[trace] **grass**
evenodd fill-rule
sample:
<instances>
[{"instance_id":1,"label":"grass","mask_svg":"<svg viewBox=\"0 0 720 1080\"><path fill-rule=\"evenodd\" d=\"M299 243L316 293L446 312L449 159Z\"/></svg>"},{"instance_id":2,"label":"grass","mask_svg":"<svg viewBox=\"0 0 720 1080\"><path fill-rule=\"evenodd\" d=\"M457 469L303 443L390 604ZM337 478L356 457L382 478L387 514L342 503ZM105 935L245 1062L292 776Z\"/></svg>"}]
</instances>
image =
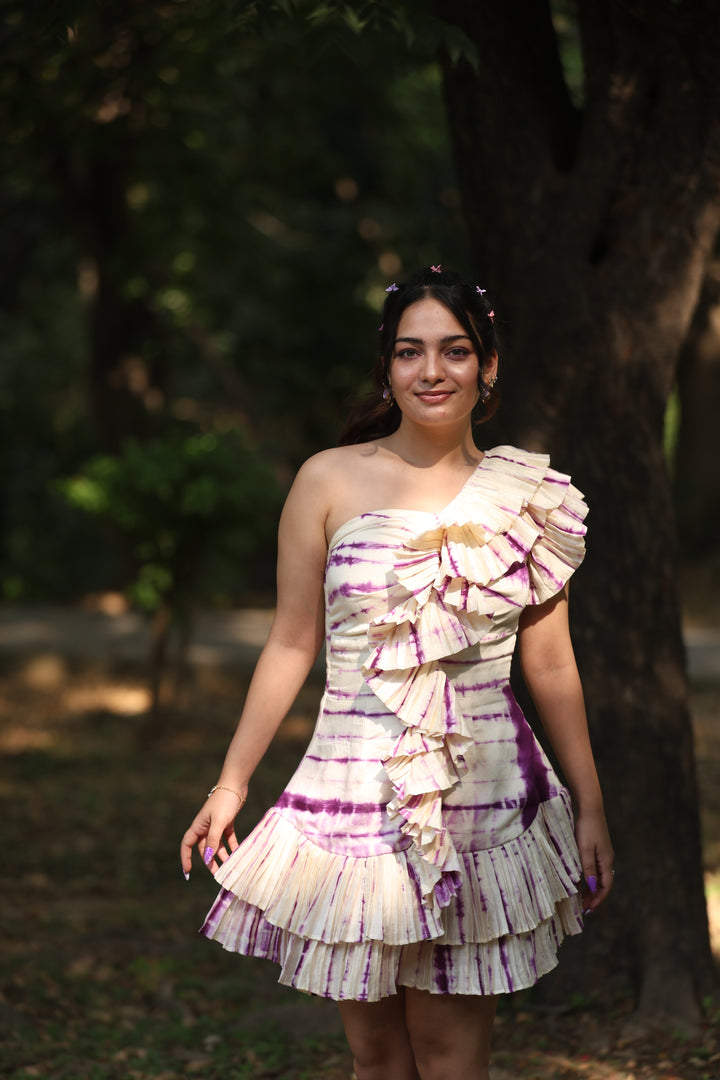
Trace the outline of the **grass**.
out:
<instances>
[{"instance_id":1,"label":"grass","mask_svg":"<svg viewBox=\"0 0 720 1080\"><path fill-rule=\"evenodd\" d=\"M195 933L216 892L212 879L198 863L187 885L180 871L177 842L215 778L245 687L244 675L203 674L187 691L160 744L138 746L146 698L139 676L70 668L56 659L43 664L35 661L8 671L0 682L0 746L5 758L0 784L0 804L5 836L0 877L3 900L0 1012L0 1075L16 1080L33 1077L74 1080L240 1080L269 1077L297 1080L350 1080L351 1064L333 1005L278 987L273 964L230 956ZM545 1014L534 1008L532 996L519 995L501 1007L497 1029L494 1076L501 1080L716 1080L720 1073L720 1015L711 1015L701 1036L689 1041L671 1034L642 1043L626 1043L618 1033L632 1003L619 998L613 1015L588 1000L571 1002L565 1014ZM304 690L254 780L242 826L249 830L279 793L307 744L320 690L312 684ZM695 705L711 728L718 694L710 688ZM719 762L702 759L700 772L710 793L717 788ZM708 890L713 909L720 908L720 878L714 876ZM699 737L701 752L714 758L716 739ZM713 835L720 821L716 799L709 799Z\"/></svg>"}]
</instances>

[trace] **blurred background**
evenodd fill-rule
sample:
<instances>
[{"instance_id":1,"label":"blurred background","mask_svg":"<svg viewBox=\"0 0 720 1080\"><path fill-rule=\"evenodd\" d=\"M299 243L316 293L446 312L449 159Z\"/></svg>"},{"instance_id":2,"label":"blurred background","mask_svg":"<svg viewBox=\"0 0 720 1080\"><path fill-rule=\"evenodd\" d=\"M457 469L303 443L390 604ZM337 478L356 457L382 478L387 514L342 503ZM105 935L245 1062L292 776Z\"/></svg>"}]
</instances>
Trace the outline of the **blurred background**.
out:
<instances>
[{"instance_id":1,"label":"blurred background","mask_svg":"<svg viewBox=\"0 0 720 1080\"><path fill-rule=\"evenodd\" d=\"M203 479L185 509L203 518L211 533L232 503L237 512L233 531L255 548L217 563L218 536L208 536L199 590L211 603L236 603L248 587L273 588L272 546L278 499L305 456L336 441L344 406L367 387L384 287L408 268L440 259L467 271L468 261L432 43L411 50L398 30L362 26L342 17L314 18L290 5L212 5L190 3L85 5L79 23L66 25L47 5L5 5L2 106L7 142L3 153L4 277L1 315L2 586L6 601L67 600L126 586L135 571L103 522L129 527L102 499L111 479L87 466L95 454L119 455L132 439L139 455L134 466L154 500L186 478L194 456ZM165 501L171 531L184 529L174 495ZM150 601L149 569L144 594L134 598ZM82 474L84 485L62 482Z\"/></svg>"},{"instance_id":2,"label":"blurred background","mask_svg":"<svg viewBox=\"0 0 720 1080\"><path fill-rule=\"evenodd\" d=\"M265 968L217 954L191 937L215 888L196 871L188 894L176 863L175 844L215 775L272 612L277 517L294 472L306 456L335 442L349 402L368 389L384 289L417 266L440 262L476 279L478 222L465 219L438 58L478 60L464 32L433 17L433 4L166 1L5 2L0 5L0 212L0 589L0 742L8 766L0 791L16 835L7 868L6 961L0 1011L10 1077L347 1077L349 1063L332 1023L290 1004ZM664 414L664 449L678 525L678 560L702 801L705 884L715 948L720 937L720 630L720 487L716 419L720 405L720 250L708 262ZM633 993L610 983L611 1011L598 1020L592 993L571 997L552 1015L525 999L500 1017L499 1078L717 1077L717 1009L693 1042L694 1061L673 1041L631 1050L611 1033L633 1012ZM249 828L281 789L310 734L323 681L315 671L254 781L244 823ZM570 0L552 0L552 23L571 100L581 102L585 68L576 5ZM563 1053L535 1058L549 1034Z\"/></svg>"},{"instance_id":3,"label":"blurred background","mask_svg":"<svg viewBox=\"0 0 720 1080\"><path fill-rule=\"evenodd\" d=\"M335 441L347 402L366 389L374 352L377 317L387 283L418 265L438 261L473 274L436 58L441 33L422 7L411 24L402 6L257 3L211 5L184 3L3 4L2 147L3 283L0 298L1 581L5 601L68 601L134 584L133 601L152 606L173 568L160 555L158 533L167 524L166 545L185 543L185 568L203 601L236 604L248 588L273 589L272 537L278 501L302 459ZM708 278L702 346L690 341L668 411L667 454L675 476L685 554L717 558L718 487L712 418L720 402L718 382L720 275ZM573 4L556 2L553 11L569 84L579 86L583 72ZM117 507L120 489L136 490L145 485L146 504ZM110 476L96 455L121 455L120 474ZM203 542L187 535L202 520ZM139 530L156 550L140 551Z\"/></svg>"}]
</instances>

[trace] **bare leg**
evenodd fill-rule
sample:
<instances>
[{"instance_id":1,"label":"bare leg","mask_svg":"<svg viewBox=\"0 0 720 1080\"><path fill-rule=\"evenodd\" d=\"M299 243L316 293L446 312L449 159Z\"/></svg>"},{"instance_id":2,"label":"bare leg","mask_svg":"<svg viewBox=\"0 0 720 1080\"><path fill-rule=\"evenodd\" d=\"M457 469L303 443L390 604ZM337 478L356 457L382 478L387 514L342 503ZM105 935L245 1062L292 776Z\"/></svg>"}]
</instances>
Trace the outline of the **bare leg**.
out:
<instances>
[{"instance_id":1,"label":"bare leg","mask_svg":"<svg viewBox=\"0 0 720 1080\"><path fill-rule=\"evenodd\" d=\"M357 1080L419 1080L419 1075L415 1065L405 1022L405 993L402 989L398 995L373 1002L343 1001L339 1005L347 1039L354 1059L354 1067Z\"/></svg>"},{"instance_id":2,"label":"bare leg","mask_svg":"<svg viewBox=\"0 0 720 1080\"><path fill-rule=\"evenodd\" d=\"M434 995L422 990L405 988L405 1020L419 1077L423 1080L489 1080L489 1065L490 1045L496 1007L496 997L453 995Z\"/></svg>"}]
</instances>

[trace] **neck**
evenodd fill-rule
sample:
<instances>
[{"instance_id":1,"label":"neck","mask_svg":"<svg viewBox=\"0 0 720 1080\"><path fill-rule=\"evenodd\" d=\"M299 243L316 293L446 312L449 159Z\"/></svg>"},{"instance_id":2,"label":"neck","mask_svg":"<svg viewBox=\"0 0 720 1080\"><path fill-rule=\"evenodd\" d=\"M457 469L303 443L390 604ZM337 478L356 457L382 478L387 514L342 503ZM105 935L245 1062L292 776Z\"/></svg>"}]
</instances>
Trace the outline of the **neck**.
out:
<instances>
[{"instance_id":1,"label":"neck","mask_svg":"<svg viewBox=\"0 0 720 1080\"><path fill-rule=\"evenodd\" d=\"M449 464L453 462L468 464L478 462L481 456L473 440L471 423L464 421L461 427L455 426L431 428L419 427L403 417L398 429L385 440L385 445L409 463L421 467L430 467L443 461Z\"/></svg>"}]
</instances>

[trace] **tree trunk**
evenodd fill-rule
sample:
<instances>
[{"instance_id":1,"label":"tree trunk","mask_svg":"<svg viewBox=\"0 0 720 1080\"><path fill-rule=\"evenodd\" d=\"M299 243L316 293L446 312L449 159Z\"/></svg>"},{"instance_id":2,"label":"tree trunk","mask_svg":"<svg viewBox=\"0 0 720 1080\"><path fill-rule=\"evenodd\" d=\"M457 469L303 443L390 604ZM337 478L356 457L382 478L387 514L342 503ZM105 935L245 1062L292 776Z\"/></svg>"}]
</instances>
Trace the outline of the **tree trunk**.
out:
<instances>
[{"instance_id":1,"label":"tree trunk","mask_svg":"<svg viewBox=\"0 0 720 1080\"><path fill-rule=\"evenodd\" d=\"M72 47L75 66L97 73L87 83L88 98L70 140L62 128L53 133L49 157L67 212L77 231L80 251L78 286L87 311L89 351L89 399L100 448L115 454L128 437L147 438L156 432L164 405L167 376L167 353L161 321L142 291L152 295L152 282L142 283L141 268L151 280L155 275L153 261L137 242L136 214L128 206L133 181L147 173L147 162L138 169L139 150L144 139L145 107L141 88L147 84L148 45L133 28L138 6L128 0L98 6L97 18L88 21Z\"/></svg>"},{"instance_id":2,"label":"tree trunk","mask_svg":"<svg viewBox=\"0 0 720 1080\"><path fill-rule=\"evenodd\" d=\"M718 444L717 418L720 413L720 245L718 245L708 270L688 335L683 348L678 373L680 421L674 464L674 484L681 549L684 557L691 559L714 553L717 549L717 539L720 534L720 471L717 466Z\"/></svg>"},{"instance_id":3,"label":"tree trunk","mask_svg":"<svg viewBox=\"0 0 720 1080\"><path fill-rule=\"evenodd\" d=\"M125 199L129 166L134 148L131 138L110 137L107 131L98 131L93 155L88 164L85 193L85 230L89 255L85 261L90 333L90 398L100 444L106 452L116 453L128 437L147 438L155 432L159 413L165 405L166 359L162 331L158 319L142 298L130 299L126 296L127 280L131 275L131 229Z\"/></svg>"},{"instance_id":4,"label":"tree trunk","mask_svg":"<svg viewBox=\"0 0 720 1080\"><path fill-rule=\"evenodd\" d=\"M478 49L479 64L444 62L446 101L475 261L498 314L495 322L506 339L500 374L504 405L491 437L550 452L554 465L571 472L590 502L588 557L573 592L573 631L617 859L615 894L561 964L563 983L591 992L624 976L637 987L640 1017L696 1020L699 999L714 983L705 908L692 739L675 579L675 535L662 438L665 405L720 222L720 67L720 7L708 1L675 5L669 0L637 0L632 4L585 0L579 6L585 78L585 105L576 109L565 86L548 1L452 0L437 6L441 17L460 26Z\"/></svg>"}]
</instances>

